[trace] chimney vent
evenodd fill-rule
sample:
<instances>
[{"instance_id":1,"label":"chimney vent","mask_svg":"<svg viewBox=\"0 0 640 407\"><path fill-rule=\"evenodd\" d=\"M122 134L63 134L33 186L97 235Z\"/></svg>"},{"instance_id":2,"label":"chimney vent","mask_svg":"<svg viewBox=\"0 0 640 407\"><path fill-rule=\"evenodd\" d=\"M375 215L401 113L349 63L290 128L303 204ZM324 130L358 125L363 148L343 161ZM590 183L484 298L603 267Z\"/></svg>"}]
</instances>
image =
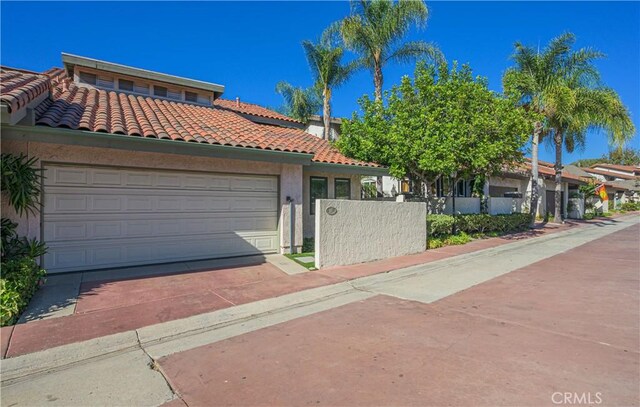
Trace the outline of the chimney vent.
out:
<instances>
[{"instance_id":1,"label":"chimney vent","mask_svg":"<svg viewBox=\"0 0 640 407\"><path fill-rule=\"evenodd\" d=\"M236 105L239 109L240 105L240 97L236 97Z\"/></svg>"}]
</instances>

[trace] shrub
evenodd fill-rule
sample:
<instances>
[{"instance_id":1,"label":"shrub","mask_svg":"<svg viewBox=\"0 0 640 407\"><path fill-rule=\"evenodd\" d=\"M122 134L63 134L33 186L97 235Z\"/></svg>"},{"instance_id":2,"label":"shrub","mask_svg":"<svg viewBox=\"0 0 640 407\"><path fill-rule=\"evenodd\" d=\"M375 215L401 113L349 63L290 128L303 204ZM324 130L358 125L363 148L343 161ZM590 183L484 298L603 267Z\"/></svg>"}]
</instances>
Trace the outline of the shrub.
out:
<instances>
[{"instance_id":1,"label":"shrub","mask_svg":"<svg viewBox=\"0 0 640 407\"><path fill-rule=\"evenodd\" d=\"M473 240L471 236L464 232L460 232L460 233L456 235L450 236L444 240L444 244L447 245L460 245L465 244Z\"/></svg>"},{"instance_id":2,"label":"shrub","mask_svg":"<svg viewBox=\"0 0 640 407\"><path fill-rule=\"evenodd\" d=\"M46 273L36 262L33 258L27 257L7 261L2 263L2 277L0 280L0 325L5 326L15 323L18 317L27 305L29 301L39 286L39 282Z\"/></svg>"},{"instance_id":3,"label":"shrub","mask_svg":"<svg viewBox=\"0 0 640 407\"><path fill-rule=\"evenodd\" d=\"M35 292L39 287L39 283L45 272L37 263L35 259L46 253L46 246L36 240L18 236L16 232L17 224L8 218L2 218L0 227L1 231L0 245L2 276L0 280L0 325L4 326L14 323L24 309ZM4 152L1 156L0 175L2 196L19 216L27 216L38 211L42 176L41 171L35 164L37 158L29 158L23 154L15 155Z\"/></svg>"},{"instance_id":4,"label":"shrub","mask_svg":"<svg viewBox=\"0 0 640 407\"><path fill-rule=\"evenodd\" d=\"M507 215L472 214L466 215L457 215L455 218L456 230L468 234L505 233L514 232L528 229L530 222L530 218L528 214L518 213ZM440 237L448 235L451 233L454 220L454 217L450 215L427 215L427 228L429 237Z\"/></svg>"},{"instance_id":5,"label":"shrub","mask_svg":"<svg viewBox=\"0 0 640 407\"><path fill-rule=\"evenodd\" d=\"M315 239L313 238L303 238L302 252L305 253L311 253L315 251Z\"/></svg>"},{"instance_id":6,"label":"shrub","mask_svg":"<svg viewBox=\"0 0 640 407\"><path fill-rule=\"evenodd\" d=\"M620 207L621 210L624 211L640 211L640 203L638 202L624 202Z\"/></svg>"},{"instance_id":7,"label":"shrub","mask_svg":"<svg viewBox=\"0 0 640 407\"><path fill-rule=\"evenodd\" d=\"M442 236L449 235L452 230L454 220L452 216L448 215L437 214L427 215L427 230L428 236Z\"/></svg>"}]
</instances>

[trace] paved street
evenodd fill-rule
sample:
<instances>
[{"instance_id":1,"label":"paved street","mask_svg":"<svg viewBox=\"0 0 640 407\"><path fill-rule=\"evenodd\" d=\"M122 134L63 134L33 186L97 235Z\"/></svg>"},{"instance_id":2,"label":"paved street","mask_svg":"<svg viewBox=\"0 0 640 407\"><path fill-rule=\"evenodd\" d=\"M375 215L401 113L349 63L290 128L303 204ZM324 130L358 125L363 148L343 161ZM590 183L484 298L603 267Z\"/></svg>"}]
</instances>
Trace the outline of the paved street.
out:
<instances>
[{"instance_id":1,"label":"paved street","mask_svg":"<svg viewBox=\"0 0 640 407\"><path fill-rule=\"evenodd\" d=\"M244 405L552 405L567 393L602 401L602 405L639 405L640 308L640 225L634 216L464 254L443 260L309 290L255 304L249 304L100 339L89 344L74 344L3 361L2 405L156 405L168 402L173 406Z\"/></svg>"},{"instance_id":2,"label":"paved street","mask_svg":"<svg viewBox=\"0 0 640 407\"><path fill-rule=\"evenodd\" d=\"M237 405L550 405L553 392L601 393L606 405L638 405L639 352L638 297L638 253L640 229L637 225L430 304L381 295L335 309L164 358L159 362L174 388L189 406L210 404Z\"/></svg>"}]
</instances>

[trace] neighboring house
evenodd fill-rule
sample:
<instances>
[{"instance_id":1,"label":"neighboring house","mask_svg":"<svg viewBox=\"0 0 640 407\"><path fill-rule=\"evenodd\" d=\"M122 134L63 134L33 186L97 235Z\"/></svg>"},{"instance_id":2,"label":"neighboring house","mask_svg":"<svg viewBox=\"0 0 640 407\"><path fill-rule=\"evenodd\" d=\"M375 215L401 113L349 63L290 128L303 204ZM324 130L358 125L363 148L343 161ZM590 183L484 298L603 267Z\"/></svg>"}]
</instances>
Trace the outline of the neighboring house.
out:
<instances>
[{"instance_id":1,"label":"neighboring house","mask_svg":"<svg viewBox=\"0 0 640 407\"><path fill-rule=\"evenodd\" d=\"M615 208L626 202L640 202L640 167L599 163L601 164L595 164L588 168L576 167L583 171L599 183L604 184L609 197L609 201L612 202Z\"/></svg>"},{"instance_id":2,"label":"neighboring house","mask_svg":"<svg viewBox=\"0 0 640 407\"><path fill-rule=\"evenodd\" d=\"M506 170L499 176L493 176L489 178L485 187L485 195L489 197L511 197L523 199L523 211L528 210L528 205L531 195L531 163L530 159L526 159L522 165ZM542 161L538 161L538 168L540 187L540 194L537 212L538 216L552 215L555 211L555 171L553 163ZM579 186L586 183L586 179L570 172L565 169L562 173L562 187L561 198L562 206L561 211L564 217L567 213L567 206L570 195L577 193Z\"/></svg>"},{"instance_id":3,"label":"neighboring house","mask_svg":"<svg viewBox=\"0 0 640 407\"><path fill-rule=\"evenodd\" d=\"M1 73L2 151L37 158L37 165L43 169L44 179L41 211L22 220L3 202L3 214L19 221L20 234L43 240L49 246L43 265L51 273L220 257L287 252L291 245L299 249L304 236L314 236L314 203L316 198L360 199L360 177L385 174L386 170L380 166L347 158L325 141L305 132L302 123L257 105L221 98L224 86L71 55L62 54L63 67L40 73L3 67ZM290 217L290 200L294 208L293 223Z\"/></svg>"}]
</instances>

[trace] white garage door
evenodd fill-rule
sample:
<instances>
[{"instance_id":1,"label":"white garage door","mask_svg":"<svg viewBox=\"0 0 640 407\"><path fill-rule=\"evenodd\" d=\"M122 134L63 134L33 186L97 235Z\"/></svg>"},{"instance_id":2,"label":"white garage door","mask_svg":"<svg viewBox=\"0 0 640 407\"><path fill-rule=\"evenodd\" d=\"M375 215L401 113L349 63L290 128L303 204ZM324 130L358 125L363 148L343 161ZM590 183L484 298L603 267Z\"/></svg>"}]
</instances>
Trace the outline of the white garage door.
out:
<instances>
[{"instance_id":1,"label":"white garage door","mask_svg":"<svg viewBox=\"0 0 640 407\"><path fill-rule=\"evenodd\" d=\"M50 165L46 167L44 186L43 234L49 250L44 260L45 267L50 273L209 258L276 252L278 247L277 219L278 203L278 184L276 176L250 176L207 173Z\"/></svg>"}]
</instances>

